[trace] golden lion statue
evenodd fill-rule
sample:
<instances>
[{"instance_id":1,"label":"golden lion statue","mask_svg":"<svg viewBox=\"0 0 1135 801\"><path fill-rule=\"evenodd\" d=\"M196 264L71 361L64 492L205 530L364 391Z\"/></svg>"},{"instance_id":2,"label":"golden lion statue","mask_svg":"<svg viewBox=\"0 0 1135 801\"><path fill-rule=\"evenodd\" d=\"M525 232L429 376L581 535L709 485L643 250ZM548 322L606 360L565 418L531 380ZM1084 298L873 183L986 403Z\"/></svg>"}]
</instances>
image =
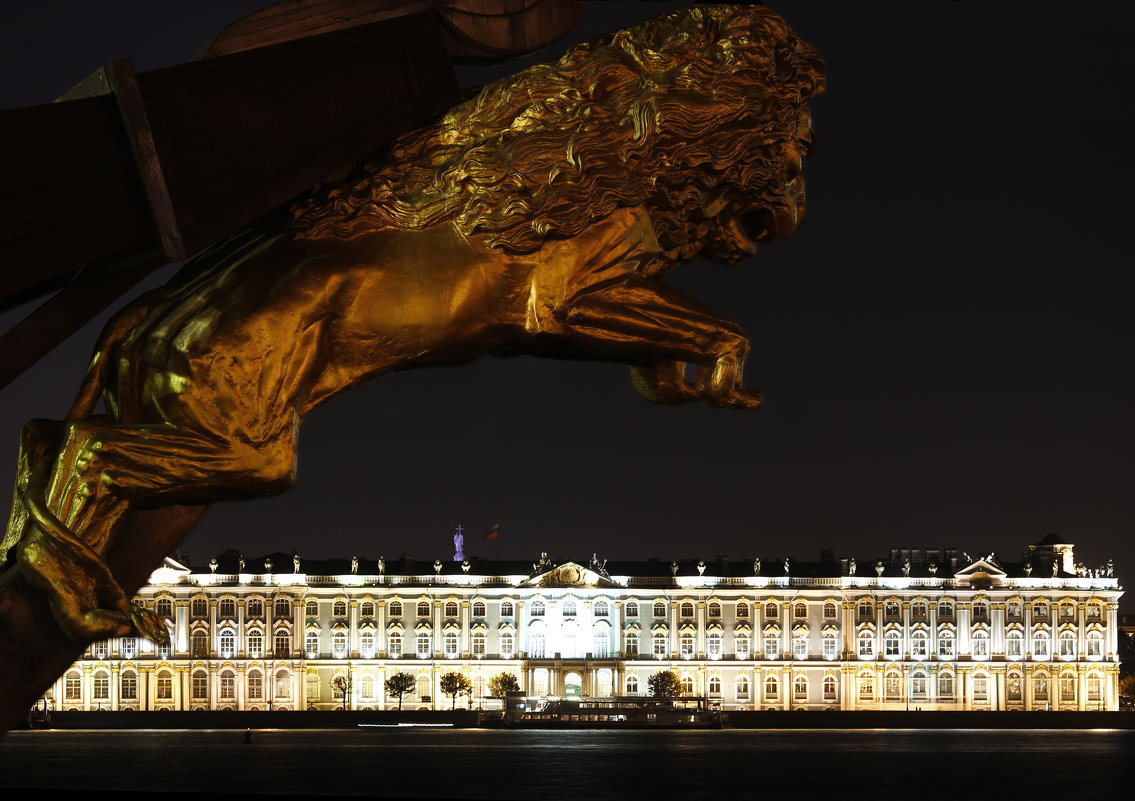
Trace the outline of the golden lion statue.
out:
<instances>
[{"instance_id":1,"label":"golden lion statue","mask_svg":"<svg viewBox=\"0 0 1135 801\"><path fill-rule=\"evenodd\" d=\"M397 139L347 177L244 229L191 261L171 282L121 310L104 331L77 399L64 422L32 421L24 431L14 507L0 557L13 555L27 581L48 594L55 618L71 640L82 642L137 632L163 640L163 623L129 602L102 561L126 510L278 493L293 484L298 427L306 413L347 389L392 370L467 362L484 354L519 353L622 361L633 366L636 387L653 401L753 408L761 398L741 384L748 343L737 325L697 305L655 279L698 253L729 263L754 253L758 241L792 234L805 213L801 162L813 141L807 102L823 90L823 63L774 12L761 7L699 6L657 18L575 47L556 63L534 67L484 88L434 122ZM108 414L91 416L101 394Z\"/></svg>"}]
</instances>

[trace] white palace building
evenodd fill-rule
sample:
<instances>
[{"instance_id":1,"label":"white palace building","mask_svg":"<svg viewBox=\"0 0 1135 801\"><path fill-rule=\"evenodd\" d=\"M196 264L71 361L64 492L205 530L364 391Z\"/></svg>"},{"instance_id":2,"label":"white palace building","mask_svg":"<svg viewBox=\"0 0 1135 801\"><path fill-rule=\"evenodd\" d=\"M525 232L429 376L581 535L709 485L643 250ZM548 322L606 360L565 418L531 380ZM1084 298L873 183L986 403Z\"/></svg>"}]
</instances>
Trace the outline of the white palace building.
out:
<instances>
[{"instance_id":1,"label":"white palace building","mask_svg":"<svg viewBox=\"0 0 1135 801\"><path fill-rule=\"evenodd\" d=\"M1072 545L1051 534L1012 563L937 549L893 550L885 561L838 560L826 551L818 562L761 559L670 562L553 561L543 554L537 563L461 560L305 560L282 552L250 561L231 551L196 569L169 557L137 598L168 622L173 640L167 647L132 637L97 643L44 696L49 708L121 710L272 709L392 709L399 703L384 692L385 681L396 672L413 674L417 689L402 700L405 709L449 709L439 679L451 670L468 676L474 691L461 705L496 707L487 690L489 678L505 670L514 674L531 702L568 696L645 696L649 677L659 670L676 670L686 694L717 700L722 709L839 710L1114 710L1118 708L1117 610L1121 589L1110 565L1089 569L1075 562Z\"/></svg>"}]
</instances>

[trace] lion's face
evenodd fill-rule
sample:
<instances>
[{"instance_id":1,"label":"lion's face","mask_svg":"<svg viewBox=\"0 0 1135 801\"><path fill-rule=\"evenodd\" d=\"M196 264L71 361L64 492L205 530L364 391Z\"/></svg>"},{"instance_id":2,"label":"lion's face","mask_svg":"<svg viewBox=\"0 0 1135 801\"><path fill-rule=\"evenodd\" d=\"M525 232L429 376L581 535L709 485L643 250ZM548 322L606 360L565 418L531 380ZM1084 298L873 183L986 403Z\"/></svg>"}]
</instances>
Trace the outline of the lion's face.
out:
<instances>
[{"instance_id":1,"label":"lion's face","mask_svg":"<svg viewBox=\"0 0 1135 801\"><path fill-rule=\"evenodd\" d=\"M731 186L730 198L715 216L715 225L711 226L702 253L715 261L731 264L756 253L757 243L788 237L794 233L805 218L805 185L802 173L802 162L814 150L815 137L810 114L806 106L801 110L795 136L773 146L770 151L772 163L770 171L751 186Z\"/></svg>"}]
</instances>

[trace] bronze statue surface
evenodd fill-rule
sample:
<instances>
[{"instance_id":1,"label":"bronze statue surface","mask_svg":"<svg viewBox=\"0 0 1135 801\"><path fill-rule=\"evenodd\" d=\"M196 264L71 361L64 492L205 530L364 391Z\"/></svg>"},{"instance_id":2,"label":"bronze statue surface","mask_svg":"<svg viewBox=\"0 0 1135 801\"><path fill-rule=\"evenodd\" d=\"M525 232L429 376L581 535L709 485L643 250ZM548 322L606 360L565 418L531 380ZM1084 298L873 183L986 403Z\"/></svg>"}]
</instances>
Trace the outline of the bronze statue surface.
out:
<instances>
[{"instance_id":1,"label":"bronze statue surface","mask_svg":"<svg viewBox=\"0 0 1135 801\"><path fill-rule=\"evenodd\" d=\"M126 510L280 493L293 483L299 425L306 413L345 390L391 370L467 362L485 354L515 353L622 361L632 366L636 388L653 401L756 408L761 396L741 383L748 342L736 324L690 301L656 279L698 253L729 263L754 253L758 241L791 235L804 215L801 163L813 141L807 102L823 90L823 62L775 13L762 7L701 6L678 11L575 47L555 64L536 66L483 89L433 123L397 139L340 183L320 187L292 207L267 217L194 258L170 283L127 306L105 329L77 399L64 422L32 421L24 431L14 506L0 557L15 557L24 576L51 598L52 611L66 634L78 643L139 631L155 639L164 635L163 623L131 605L102 562ZM108 414L92 416L101 395Z\"/></svg>"}]
</instances>

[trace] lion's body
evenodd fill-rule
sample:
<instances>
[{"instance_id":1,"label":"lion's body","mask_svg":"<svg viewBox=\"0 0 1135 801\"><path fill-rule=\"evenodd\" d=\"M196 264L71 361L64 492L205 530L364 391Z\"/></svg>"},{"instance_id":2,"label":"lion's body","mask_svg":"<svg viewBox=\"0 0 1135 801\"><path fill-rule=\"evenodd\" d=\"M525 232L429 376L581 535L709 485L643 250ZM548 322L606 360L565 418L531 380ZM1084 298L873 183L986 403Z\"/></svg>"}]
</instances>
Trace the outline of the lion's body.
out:
<instances>
[{"instance_id":1,"label":"lion's body","mask_svg":"<svg viewBox=\"0 0 1135 801\"><path fill-rule=\"evenodd\" d=\"M111 544L117 523L128 508L277 493L292 484L299 425L306 413L335 395L390 370L464 362L492 352L619 360L634 366L637 388L653 400L752 408L761 400L741 383L748 344L738 326L662 285L654 278L700 252L729 263L754 252L756 241L791 234L804 214L801 163L812 137L806 102L822 89L822 62L775 14L761 7L700 6L669 15L575 48L556 64L536 67L490 86L437 121L399 138L344 182L316 190L289 211L266 218L195 258L172 282L129 305L108 325L66 426L32 425L25 437L21 486L25 498L43 492L45 504L16 504L0 556L20 541L21 568L33 583L52 593L56 618L76 640L125 632L132 625L126 615L91 609L97 596L119 610L126 601L103 581L60 594L60 584L83 584L76 560L92 566ZM32 462L54 457L50 480L37 485ZM91 417L99 393L106 399L107 417ZM693 384L684 379L687 363L699 368Z\"/></svg>"}]
</instances>

